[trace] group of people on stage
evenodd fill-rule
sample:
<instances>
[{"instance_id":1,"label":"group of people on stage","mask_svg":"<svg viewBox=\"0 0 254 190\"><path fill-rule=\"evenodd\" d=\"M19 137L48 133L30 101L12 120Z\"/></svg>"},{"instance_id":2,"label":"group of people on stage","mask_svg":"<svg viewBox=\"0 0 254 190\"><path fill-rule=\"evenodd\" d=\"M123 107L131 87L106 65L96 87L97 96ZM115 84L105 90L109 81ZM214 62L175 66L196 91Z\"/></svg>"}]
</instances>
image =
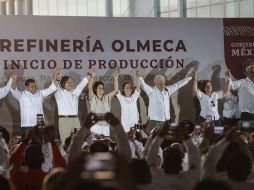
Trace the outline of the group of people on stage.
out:
<instances>
[{"instance_id":1,"label":"group of people on stage","mask_svg":"<svg viewBox=\"0 0 254 190\"><path fill-rule=\"evenodd\" d=\"M62 76L62 71L57 69L48 88L41 90L37 90L35 81L31 79L25 80L25 90L20 92L17 88L17 74L13 70L6 86L0 89L0 97L2 98L10 92L19 101L21 116L21 129L27 132L24 136L14 142L6 137L5 130L0 126L0 189L3 189L4 180L11 181L17 189L43 189L47 190L58 189L109 189L99 179L88 181L84 172L91 173L88 168L93 167L95 162L90 162L92 157L98 163L92 153L112 153L115 162L103 162L118 177L109 179L117 182L120 189L130 189L134 190L143 189L155 190L170 189L195 190L202 189L203 185L216 189L223 186L225 190L254 189L254 184L247 180L253 180L253 162L254 148L252 138L246 139L252 135L239 132L233 127L229 127L218 139L211 124L205 121L202 126L201 135L197 133L196 126L190 121L186 120L182 121L176 126L170 118L169 101L170 96L179 89L193 80L193 95L200 101L200 113L197 121L199 123L210 119L216 125L221 125L220 117L218 113L218 99L226 98L224 113L225 118L230 119L237 115L244 120L254 120L254 65L249 65L246 69L247 78L236 81L231 81L230 72L225 72L225 84L223 90L217 92L213 92L211 81L203 81L199 87L197 73L193 72L178 82L168 86L165 85L165 77L157 74L154 79L154 86L149 86L142 77L140 71L136 72L137 81L135 91L133 91L131 82L124 83L121 92L118 85L119 75L118 71L113 72L114 88L108 95L104 91L104 83L100 81L94 81L97 72L93 67L75 88L73 84L73 79L69 76ZM43 114L42 104L43 98L54 92L57 104L59 121L59 132L62 144L56 142L55 128L47 126L43 132L43 140L39 142L35 126L37 122L37 114ZM139 122L139 114L137 106L137 101L140 95L141 87L147 95L149 99L148 115L149 119L146 128L132 128ZM78 117L78 98L82 91L87 85L90 105L90 113L86 116L84 124L80 124ZM115 95L121 104L121 121L110 112L111 106L111 100ZM109 125L116 136L115 142L109 138ZM70 135L75 128L79 128L75 135ZM93 172L100 171L101 167L93 170ZM62 167L61 170L52 170L57 167ZM95 134L104 134L103 138ZM237 90L237 97L232 90ZM240 114L235 114L237 109Z\"/></svg>"},{"instance_id":2,"label":"group of people on stage","mask_svg":"<svg viewBox=\"0 0 254 190\"><path fill-rule=\"evenodd\" d=\"M42 107L43 98L54 92L57 104L59 121L59 132L62 143L68 137L75 128L80 128L80 122L78 118L78 100L81 93L86 86L88 86L88 91L90 107L90 111L97 114L104 114L111 111L111 101L114 96L118 97L121 107L121 123L127 133L139 120L139 115L137 105L137 101L141 92L140 85L149 98L148 115L149 120L147 124L149 129L161 126L163 122L170 119L170 108L169 100L170 96L180 88L190 82L193 78L193 96L197 97L200 103L200 114L198 120L198 124L209 118L213 120L216 126L221 126L220 116L218 112L218 100L224 97L230 101L239 101L239 107L235 106L234 108L239 110L241 119L248 120L254 120L254 65L249 65L246 69L247 78L236 81L231 81L231 77L229 72L225 72L225 85L223 90L215 92L213 91L211 81L207 80L203 81L200 89L198 86L197 73L193 72L178 82L172 85L165 86L165 77L161 75L156 75L154 79L154 86L150 86L146 84L139 71L136 72L137 82L135 91L133 92L132 82L127 82L123 84L123 92L119 91L118 80L119 71L114 71L113 75L114 79L114 89L110 93L105 94L103 81L93 81L97 71L94 68L90 69L87 74L75 88L73 85L73 80L71 76L62 76L62 71L57 69L53 77L51 85L47 88L42 90L37 90L36 83L32 78L25 81L25 90L20 92L17 88L17 76L15 71L11 72L9 81L6 86L0 89L0 97L2 98L7 95L10 90L14 98L18 100L20 106L21 124L21 130L26 130L33 127L37 124L37 114L43 114L43 105ZM103 134L109 137L109 125L104 121L99 121L93 126L92 131L99 134ZM226 114L232 110L232 106L225 104L225 115L227 120L231 116ZM238 90L238 98L230 93L230 89Z\"/></svg>"}]
</instances>

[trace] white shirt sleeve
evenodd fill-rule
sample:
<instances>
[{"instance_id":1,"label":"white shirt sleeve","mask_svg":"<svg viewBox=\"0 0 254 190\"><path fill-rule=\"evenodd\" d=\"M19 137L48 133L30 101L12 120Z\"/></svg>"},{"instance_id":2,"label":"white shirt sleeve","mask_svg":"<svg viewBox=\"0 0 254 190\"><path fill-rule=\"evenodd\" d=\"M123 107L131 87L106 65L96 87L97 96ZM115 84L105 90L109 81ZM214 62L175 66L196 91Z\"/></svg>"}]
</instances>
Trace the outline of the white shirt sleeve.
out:
<instances>
[{"instance_id":1,"label":"white shirt sleeve","mask_svg":"<svg viewBox=\"0 0 254 190\"><path fill-rule=\"evenodd\" d=\"M6 86L1 88L0 89L0 99L6 96L10 90L12 85L13 79L11 78L10 77L9 81L8 81Z\"/></svg>"},{"instance_id":2,"label":"white shirt sleeve","mask_svg":"<svg viewBox=\"0 0 254 190\"><path fill-rule=\"evenodd\" d=\"M18 100L19 102L21 95L22 97L22 92L17 89L17 87L14 91L12 88L10 90L14 98Z\"/></svg>"},{"instance_id":3,"label":"white shirt sleeve","mask_svg":"<svg viewBox=\"0 0 254 190\"><path fill-rule=\"evenodd\" d=\"M139 97L140 95L140 91L139 93L136 89L132 96L136 102Z\"/></svg>"},{"instance_id":4,"label":"white shirt sleeve","mask_svg":"<svg viewBox=\"0 0 254 190\"><path fill-rule=\"evenodd\" d=\"M53 81L52 80L52 84L47 88L39 91L39 93L43 96L41 97L45 97L49 95L55 91L56 91L57 87L55 85Z\"/></svg>"},{"instance_id":5,"label":"white shirt sleeve","mask_svg":"<svg viewBox=\"0 0 254 190\"><path fill-rule=\"evenodd\" d=\"M75 96L79 96L80 95L82 91L88 83L88 80L85 76L83 79L77 86L73 91L73 93Z\"/></svg>"},{"instance_id":6,"label":"white shirt sleeve","mask_svg":"<svg viewBox=\"0 0 254 190\"><path fill-rule=\"evenodd\" d=\"M213 92L217 94L217 98L220 99L222 99L224 95L223 91L222 90L220 91Z\"/></svg>"},{"instance_id":7,"label":"white shirt sleeve","mask_svg":"<svg viewBox=\"0 0 254 190\"><path fill-rule=\"evenodd\" d=\"M230 87L234 90L240 89L239 88L241 85L241 81L243 80L238 80L236 81L232 81L230 85Z\"/></svg>"},{"instance_id":8,"label":"white shirt sleeve","mask_svg":"<svg viewBox=\"0 0 254 190\"><path fill-rule=\"evenodd\" d=\"M153 88L151 86L147 85L142 77L139 77L140 83L141 81L141 87L142 85L143 89L147 95L151 93L153 90Z\"/></svg>"},{"instance_id":9,"label":"white shirt sleeve","mask_svg":"<svg viewBox=\"0 0 254 190\"><path fill-rule=\"evenodd\" d=\"M120 103L123 99L123 96L120 91L116 94L117 99L118 97L118 99Z\"/></svg>"},{"instance_id":10,"label":"white shirt sleeve","mask_svg":"<svg viewBox=\"0 0 254 190\"><path fill-rule=\"evenodd\" d=\"M172 85L167 86L167 88L169 92L169 94L172 94L173 93L188 83L192 78L191 77L187 77L179 81Z\"/></svg>"}]
</instances>

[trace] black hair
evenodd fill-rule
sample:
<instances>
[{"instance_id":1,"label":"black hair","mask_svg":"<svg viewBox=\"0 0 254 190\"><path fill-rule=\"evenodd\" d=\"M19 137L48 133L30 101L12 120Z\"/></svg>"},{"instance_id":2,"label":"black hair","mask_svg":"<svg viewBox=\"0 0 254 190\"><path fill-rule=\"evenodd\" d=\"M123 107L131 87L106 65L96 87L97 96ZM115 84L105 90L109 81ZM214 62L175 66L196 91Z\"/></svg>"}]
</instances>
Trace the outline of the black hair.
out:
<instances>
[{"instance_id":1,"label":"black hair","mask_svg":"<svg viewBox=\"0 0 254 190\"><path fill-rule=\"evenodd\" d=\"M144 184L142 185L150 184L152 181L152 176L148 165L146 161L147 160L141 159L132 159L130 167L131 167L131 169L134 179L135 180L137 184Z\"/></svg>"},{"instance_id":2,"label":"black hair","mask_svg":"<svg viewBox=\"0 0 254 190\"><path fill-rule=\"evenodd\" d=\"M187 129L187 133L190 134L194 131L195 125L192 121L188 120L184 120L180 122L178 126L181 127L183 127Z\"/></svg>"},{"instance_id":3,"label":"black hair","mask_svg":"<svg viewBox=\"0 0 254 190\"><path fill-rule=\"evenodd\" d=\"M94 152L92 153L99 152L109 152L109 147L102 142L100 141L95 141L95 142L91 144L90 148L90 152Z\"/></svg>"},{"instance_id":4,"label":"black hair","mask_svg":"<svg viewBox=\"0 0 254 190\"><path fill-rule=\"evenodd\" d=\"M27 79L25 82L25 86L29 86L30 83L35 83L35 80L33 79Z\"/></svg>"},{"instance_id":5,"label":"black hair","mask_svg":"<svg viewBox=\"0 0 254 190\"><path fill-rule=\"evenodd\" d=\"M101 81L97 81L93 83L93 91L96 96L97 96L97 88L100 84L101 85L104 87L104 83Z\"/></svg>"},{"instance_id":6,"label":"black hair","mask_svg":"<svg viewBox=\"0 0 254 190\"><path fill-rule=\"evenodd\" d=\"M24 160L25 160L25 164L30 168L41 168L41 166L44 161L43 153L42 152L41 145L40 145L36 143L31 143L33 144L28 145L25 151Z\"/></svg>"},{"instance_id":7,"label":"black hair","mask_svg":"<svg viewBox=\"0 0 254 190\"><path fill-rule=\"evenodd\" d=\"M164 159L162 167L164 171L165 172L169 174L178 174L182 169L182 155L181 151L177 148L171 147L167 147L169 148L164 149L163 156Z\"/></svg>"},{"instance_id":8,"label":"black hair","mask_svg":"<svg viewBox=\"0 0 254 190\"><path fill-rule=\"evenodd\" d=\"M9 145L10 137L9 132L4 128L5 127L0 126L0 132L1 132L4 139L7 145L8 143Z\"/></svg>"},{"instance_id":9,"label":"black hair","mask_svg":"<svg viewBox=\"0 0 254 190\"><path fill-rule=\"evenodd\" d=\"M207 179L200 182L200 183L196 185L197 186L192 189L193 190L216 190L214 189L219 190L231 190L229 186L222 181L217 181L209 179Z\"/></svg>"},{"instance_id":10,"label":"black hair","mask_svg":"<svg viewBox=\"0 0 254 190\"><path fill-rule=\"evenodd\" d=\"M205 94L207 93L205 91L206 83L208 83L208 82L212 84L210 80L203 80L200 86L200 90Z\"/></svg>"},{"instance_id":11,"label":"black hair","mask_svg":"<svg viewBox=\"0 0 254 190\"><path fill-rule=\"evenodd\" d=\"M68 76L63 76L61 79L60 84L61 88L63 88L64 90L65 83L72 77Z\"/></svg>"},{"instance_id":12,"label":"black hair","mask_svg":"<svg viewBox=\"0 0 254 190\"><path fill-rule=\"evenodd\" d=\"M11 190L12 189L10 183L4 176L0 175L0 185L1 189L7 190Z\"/></svg>"},{"instance_id":13,"label":"black hair","mask_svg":"<svg viewBox=\"0 0 254 190\"><path fill-rule=\"evenodd\" d=\"M229 179L230 179L241 182L245 181L250 173L251 173L252 168L252 164L250 159L243 153L239 151L239 152L232 153L228 160L227 167L227 172Z\"/></svg>"}]
</instances>

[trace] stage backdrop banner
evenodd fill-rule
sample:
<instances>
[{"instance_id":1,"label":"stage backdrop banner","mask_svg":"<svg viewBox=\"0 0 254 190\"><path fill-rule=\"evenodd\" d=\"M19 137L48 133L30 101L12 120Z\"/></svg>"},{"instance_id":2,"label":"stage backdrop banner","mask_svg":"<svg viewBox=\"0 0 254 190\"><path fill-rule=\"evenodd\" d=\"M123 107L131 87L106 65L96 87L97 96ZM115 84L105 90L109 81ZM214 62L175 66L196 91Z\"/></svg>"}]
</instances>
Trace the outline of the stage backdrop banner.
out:
<instances>
[{"instance_id":1,"label":"stage backdrop banner","mask_svg":"<svg viewBox=\"0 0 254 190\"><path fill-rule=\"evenodd\" d=\"M56 68L62 68L63 74L72 76L76 85L87 72L89 68L94 67L98 70L96 80L104 80L107 93L113 89L112 73L114 69L120 69L120 89L122 82L132 80L138 67L148 84L152 85L154 75L159 74L166 75L168 85L182 78L186 74L197 68L200 79L212 79L215 91L223 87L223 79L226 66L224 59L224 25L223 19L194 19L162 18L113 18L91 17L62 17L40 16L0 16L0 80L3 87L8 79L8 73L10 69L15 69L18 74L18 88L24 90L24 81L28 78L34 78L37 82L38 89L43 89L49 85L53 74ZM191 82L173 95L171 112L176 118L194 120L195 114L192 102L191 91ZM18 128L20 120L19 111L19 106L16 100L10 94L0 101L0 124L15 132ZM45 117L48 123L57 123L57 110L54 96L50 95L44 102ZM79 109L79 115L82 122L89 109L85 89L80 98ZM146 122L147 104L147 98L143 95L139 102L142 122ZM120 117L120 104L114 99L111 111ZM254 19L249 19L247 23L254 23ZM241 19L236 19L237 23L241 23ZM232 18L231 22L236 21Z\"/></svg>"}]
</instances>

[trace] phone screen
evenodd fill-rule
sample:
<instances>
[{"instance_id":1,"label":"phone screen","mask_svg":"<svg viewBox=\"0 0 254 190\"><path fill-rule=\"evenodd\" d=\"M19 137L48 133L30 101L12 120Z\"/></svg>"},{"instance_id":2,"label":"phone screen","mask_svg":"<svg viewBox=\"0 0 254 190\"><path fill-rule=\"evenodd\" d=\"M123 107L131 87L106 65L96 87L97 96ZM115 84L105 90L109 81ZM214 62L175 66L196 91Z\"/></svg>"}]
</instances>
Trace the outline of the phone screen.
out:
<instances>
[{"instance_id":1,"label":"phone screen","mask_svg":"<svg viewBox=\"0 0 254 190\"><path fill-rule=\"evenodd\" d=\"M88 179L109 180L114 179L115 175L116 167L115 159L113 155L110 153L93 153L95 154L87 155L82 174L81 173L82 178L87 179Z\"/></svg>"},{"instance_id":2,"label":"phone screen","mask_svg":"<svg viewBox=\"0 0 254 190\"><path fill-rule=\"evenodd\" d=\"M254 121L243 121L240 123L241 131L245 132L254 133Z\"/></svg>"}]
</instances>

